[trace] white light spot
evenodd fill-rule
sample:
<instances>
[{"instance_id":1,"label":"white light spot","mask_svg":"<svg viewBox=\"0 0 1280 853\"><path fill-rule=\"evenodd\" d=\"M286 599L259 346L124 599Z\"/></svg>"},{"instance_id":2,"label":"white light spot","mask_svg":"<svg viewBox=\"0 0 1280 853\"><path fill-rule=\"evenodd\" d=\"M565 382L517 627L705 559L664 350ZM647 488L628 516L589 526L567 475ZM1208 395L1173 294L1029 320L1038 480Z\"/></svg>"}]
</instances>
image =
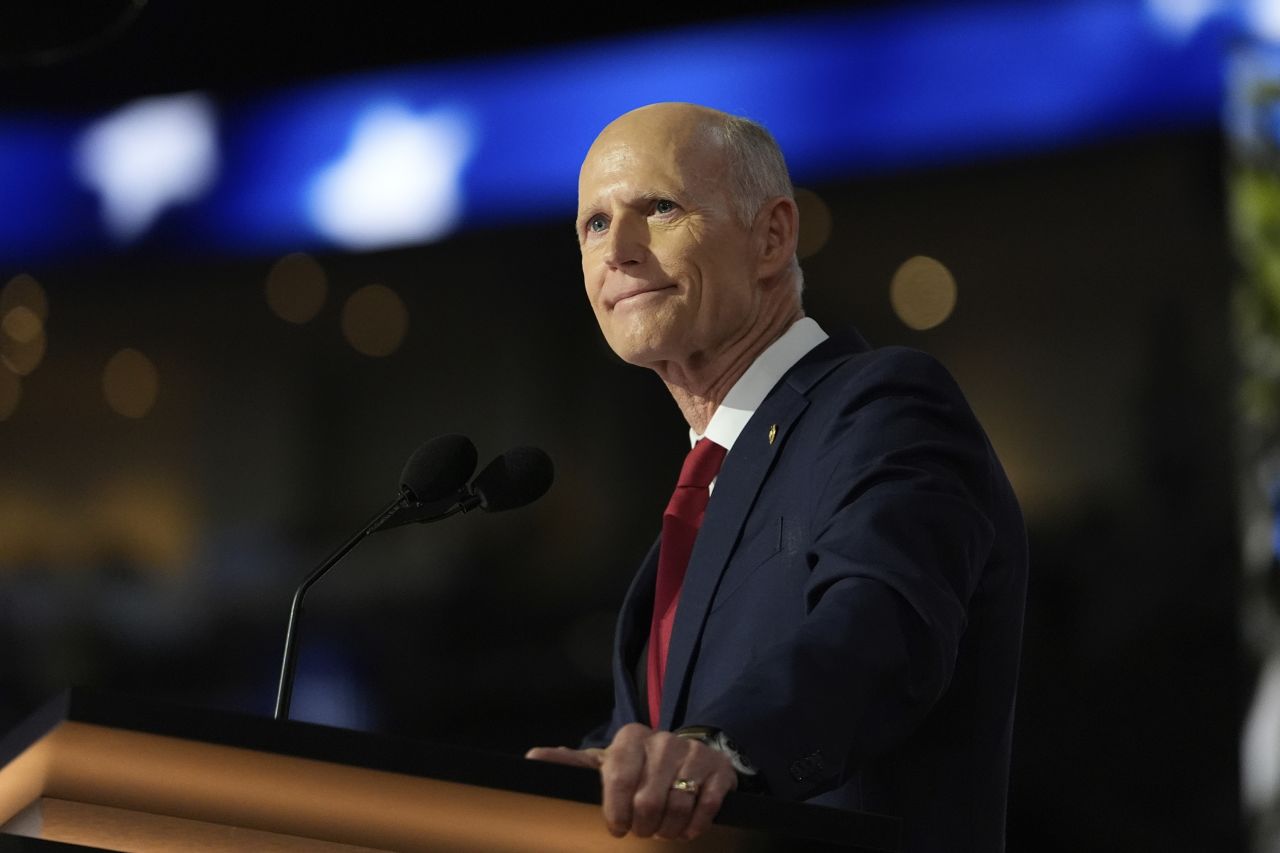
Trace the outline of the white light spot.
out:
<instances>
[{"instance_id":1,"label":"white light spot","mask_svg":"<svg viewBox=\"0 0 1280 853\"><path fill-rule=\"evenodd\" d=\"M1245 8L1245 15L1248 27L1255 37L1266 41L1280 42L1280 3L1275 0L1247 0Z\"/></svg>"},{"instance_id":2,"label":"white light spot","mask_svg":"<svg viewBox=\"0 0 1280 853\"><path fill-rule=\"evenodd\" d=\"M444 236L456 222L461 209L460 173L471 153L471 130L457 113L442 111L418 115L396 105L383 105L369 109L356 124L348 150L316 177L309 196L311 221L323 235L346 248L367 249L427 241Z\"/></svg>"},{"instance_id":3,"label":"white light spot","mask_svg":"<svg viewBox=\"0 0 1280 853\"><path fill-rule=\"evenodd\" d=\"M147 230L166 207L198 198L211 184L217 172L216 121L211 103L201 95L189 94L139 100L122 108L91 126L80 139L77 154L77 167L82 180L101 195L104 224L112 236L123 243L134 240Z\"/></svg>"},{"instance_id":4,"label":"white light spot","mask_svg":"<svg viewBox=\"0 0 1280 853\"><path fill-rule=\"evenodd\" d=\"M1259 811L1271 808L1280 789L1280 659L1273 656L1266 664L1259 676L1252 705L1244 725L1241 740L1242 797L1251 809Z\"/></svg>"}]
</instances>

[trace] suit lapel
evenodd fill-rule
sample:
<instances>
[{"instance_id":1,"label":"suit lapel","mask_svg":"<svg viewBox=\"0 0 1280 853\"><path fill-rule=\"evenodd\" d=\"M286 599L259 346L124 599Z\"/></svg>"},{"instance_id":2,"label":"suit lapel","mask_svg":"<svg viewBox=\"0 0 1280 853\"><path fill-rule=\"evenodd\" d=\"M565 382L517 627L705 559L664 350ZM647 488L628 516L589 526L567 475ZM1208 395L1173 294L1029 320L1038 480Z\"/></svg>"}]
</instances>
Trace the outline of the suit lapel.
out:
<instances>
[{"instance_id":1,"label":"suit lapel","mask_svg":"<svg viewBox=\"0 0 1280 853\"><path fill-rule=\"evenodd\" d=\"M676 707L685 689L689 666L714 594L743 524L776 455L784 445L791 426L807 405L807 400L787 386L772 392L753 416L727 456L716 481L714 491L693 549L681 592L668 653L660 716L661 728L670 728ZM771 444L767 434L771 426L777 427Z\"/></svg>"},{"instance_id":2,"label":"suit lapel","mask_svg":"<svg viewBox=\"0 0 1280 853\"><path fill-rule=\"evenodd\" d=\"M782 452L793 425L808 405L807 391L851 354L869 348L856 331L824 341L793 367L764 400L733 445L724 462L693 549L679 601L668 654L660 714L660 729L671 729L675 712L687 690L691 664L716 589L748 514L778 453ZM647 586L639 582L632 588L652 597L655 566L649 567Z\"/></svg>"}]
</instances>

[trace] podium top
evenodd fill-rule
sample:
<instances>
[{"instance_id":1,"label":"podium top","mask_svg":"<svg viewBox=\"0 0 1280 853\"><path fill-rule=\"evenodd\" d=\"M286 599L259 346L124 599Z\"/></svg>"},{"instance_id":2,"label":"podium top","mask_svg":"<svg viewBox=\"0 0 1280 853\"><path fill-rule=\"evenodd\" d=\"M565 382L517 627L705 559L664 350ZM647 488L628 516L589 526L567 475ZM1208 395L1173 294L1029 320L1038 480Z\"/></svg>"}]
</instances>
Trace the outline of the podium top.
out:
<instances>
[{"instance_id":1,"label":"podium top","mask_svg":"<svg viewBox=\"0 0 1280 853\"><path fill-rule=\"evenodd\" d=\"M554 825L559 832L589 813L587 831L599 833L599 843L610 841L594 808L601 800L598 773L585 769L528 760L520 757L416 740L139 699L105 691L76 688L63 692L0 738L0 812L4 803L6 770L34 746L65 730L76 734L76 750L111 741L124 763L158 753L156 743L186 749L186 767L199 763L202 787L213 785L205 768L221 769L240 759L258 761L257 770L245 764L237 772L243 777L264 779L261 762L292 763L287 778L319 779L327 767L344 774L326 790L358 780L371 790L391 790L401 783L419 785L392 815L402 825L407 802L416 816L427 803L453 802L463 793L484 815L510 811L526 799L533 805L532 812L550 821L548 807L578 805L571 819L566 811ZM739 842L714 849L845 851L897 851L900 822L894 818L789 802L737 792L728 795L715 825L738 831ZM121 761L103 753L94 761L95 773L104 774ZM133 801L105 804L147 808L152 793L138 793ZM103 778L101 787L124 791L128 786ZM251 824L237 813L220 814L231 822ZM78 780L69 786L85 785L83 772L66 774ZM276 803L275 813L288 812L289 803ZM150 775L174 772L157 765ZM312 818L298 817L290 832ZM41 796L66 796L42 789ZM257 823L265 827L266 818L260 814ZM1 824L13 815L0 813ZM198 817L209 819L208 807ZM171 789L177 780L164 780ZM314 791L309 806L316 808Z\"/></svg>"}]
</instances>

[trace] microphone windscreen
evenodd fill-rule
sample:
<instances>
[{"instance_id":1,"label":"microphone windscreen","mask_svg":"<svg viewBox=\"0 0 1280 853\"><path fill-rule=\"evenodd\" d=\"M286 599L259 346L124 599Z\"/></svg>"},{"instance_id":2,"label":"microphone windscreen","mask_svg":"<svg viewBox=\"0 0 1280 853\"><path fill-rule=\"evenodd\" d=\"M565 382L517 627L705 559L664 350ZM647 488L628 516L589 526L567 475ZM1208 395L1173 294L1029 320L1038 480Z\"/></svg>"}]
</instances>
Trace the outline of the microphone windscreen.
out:
<instances>
[{"instance_id":1,"label":"microphone windscreen","mask_svg":"<svg viewBox=\"0 0 1280 853\"><path fill-rule=\"evenodd\" d=\"M541 497L549 488L553 480L553 464L545 452L535 447L516 447L505 452L486 466L471 484L472 491L481 499L481 507L488 512L502 511L523 506Z\"/></svg>"},{"instance_id":2,"label":"microphone windscreen","mask_svg":"<svg viewBox=\"0 0 1280 853\"><path fill-rule=\"evenodd\" d=\"M416 450L406 463L401 475L401 489L406 495L420 503L429 503L454 494L464 486L476 468L477 452L471 440L464 436L456 434L446 434L427 441Z\"/></svg>"}]
</instances>

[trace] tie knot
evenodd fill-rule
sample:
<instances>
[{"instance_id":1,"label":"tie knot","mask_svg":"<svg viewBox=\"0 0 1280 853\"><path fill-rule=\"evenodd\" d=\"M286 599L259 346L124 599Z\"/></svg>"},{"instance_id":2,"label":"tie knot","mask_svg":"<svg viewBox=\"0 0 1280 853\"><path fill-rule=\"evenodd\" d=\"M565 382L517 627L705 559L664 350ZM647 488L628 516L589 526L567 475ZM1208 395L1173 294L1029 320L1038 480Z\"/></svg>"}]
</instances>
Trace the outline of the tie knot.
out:
<instances>
[{"instance_id":1,"label":"tie knot","mask_svg":"<svg viewBox=\"0 0 1280 853\"><path fill-rule=\"evenodd\" d=\"M709 439L703 438L696 443L687 456L682 468L677 485L679 487L707 488L717 475L727 451L722 447Z\"/></svg>"}]
</instances>

